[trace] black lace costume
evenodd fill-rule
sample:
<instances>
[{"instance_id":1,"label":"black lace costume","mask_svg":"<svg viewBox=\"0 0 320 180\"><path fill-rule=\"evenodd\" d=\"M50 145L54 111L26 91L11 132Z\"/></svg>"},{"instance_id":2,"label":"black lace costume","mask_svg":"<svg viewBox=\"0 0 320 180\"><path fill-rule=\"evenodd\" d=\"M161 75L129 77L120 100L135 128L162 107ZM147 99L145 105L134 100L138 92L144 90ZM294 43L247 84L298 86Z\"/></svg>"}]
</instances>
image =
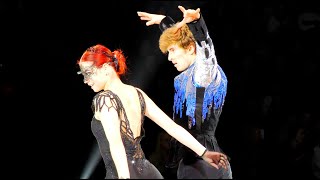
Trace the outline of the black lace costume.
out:
<instances>
[{"instance_id":1,"label":"black lace costume","mask_svg":"<svg viewBox=\"0 0 320 180\"><path fill-rule=\"evenodd\" d=\"M93 112L95 109L99 111L103 106L107 106L105 101L109 98L112 104L109 108L113 108L117 111L120 122L120 130L122 138L123 143L125 148L130 174L130 178L135 179L162 179L163 177L153 164L152 164L146 159L143 151L141 148L140 142L145 135L145 132L143 127L144 119L145 102L143 96L139 90L137 90L139 97L141 108L141 135L135 138L130 128L130 125L126 115L126 112L119 97L111 91L107 90L99 93L93 98L93 102L97 102L98 106L94 106L95 103L92 104ZM110 152L109 144L102 125L101 122L93 117L91 122L91 126L92 132L96 139L98 143L99 149L105 165L106 173L105 179L118 179L117 171Z\"/></svg>"}]
</instances>

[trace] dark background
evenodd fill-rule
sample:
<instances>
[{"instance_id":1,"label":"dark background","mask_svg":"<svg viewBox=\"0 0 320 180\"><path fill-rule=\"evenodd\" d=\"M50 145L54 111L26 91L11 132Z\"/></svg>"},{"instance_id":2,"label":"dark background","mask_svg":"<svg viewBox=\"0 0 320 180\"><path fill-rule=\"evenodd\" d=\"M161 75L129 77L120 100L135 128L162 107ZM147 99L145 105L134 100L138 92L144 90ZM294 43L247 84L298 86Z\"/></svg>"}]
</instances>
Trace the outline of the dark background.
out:
<instances>
[{"instance_id":1,"label":"dark background","mask_svg":"<svg viewBox=\"0 0 320 180\"><path fill-rule=\"evenodd\" d=\"M193 9L200 7L215 45L216 54L220 65L228 77L228 90L224 108L217 131L217 137L220 145L231 158L232 169L234 178L260 177L293 177L314 178L312 167L313 148L319 143L318 82L320 50L320 8L315 1L256 1L252 0L168 1L86 1L82 2L52 1L31 2L22 0L0 1L0 44L0 69L2 140L2 164L9 177L16 177L103 178L105 172L101 161L89 165L91 152L95 152L95 140L90 129L92 113L90 107L94 92L82 82L82 77L75 74L78 70L76 62L87 47L100 43L112 49L120 48L126 53L129 70L123 81L141 88L171 117L173 100L173 77L177 74L176 70L158 48L158 39L160 32L158 26L145 27L145 22L139 20L136 11L142 11L170 15L176 20L182 19L178 5ZM156 150L157 136L161 129L147 118L145 122L146 136L142 142L146 157ZM88 175L83 175L86 167L91 167Z\"/></svg>"}]
</instances>

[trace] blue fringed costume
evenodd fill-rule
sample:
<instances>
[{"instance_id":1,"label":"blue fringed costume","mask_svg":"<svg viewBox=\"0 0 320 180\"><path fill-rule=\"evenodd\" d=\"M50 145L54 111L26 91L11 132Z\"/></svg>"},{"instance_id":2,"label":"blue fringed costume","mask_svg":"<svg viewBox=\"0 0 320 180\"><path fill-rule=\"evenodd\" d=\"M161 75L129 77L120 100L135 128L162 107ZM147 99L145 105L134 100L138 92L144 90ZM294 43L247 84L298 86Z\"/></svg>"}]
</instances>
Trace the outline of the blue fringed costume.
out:
<instances>
[{"instance_id":1,"label":"blue fringed costume","mask_svg":"<svg viewBox=\"0 0 320 180\"><path fill-rule=\"evenodd\" d=\"M186 129L203 145L209 150L223 152L219 146L215 136L215 132L218 124L220 115L224 104L227 91L227 78L221 67L218 65L213 44L208 32L205 22L202 15L199 20L188 24L188 26L196 40L196 50L197 54L195 62L189 68L182 72L174 78L174 95L173 118L175 122ZM177 175L178 179L192 178L227 179L232 178L231 166L225 173L223 170L217 170L209 165L193 152L172 137L169 160L166 164L167 168L177 168ZM168 15L160 24L160 28L162 31L174 23Z\"/></svg>"}]
</instances>

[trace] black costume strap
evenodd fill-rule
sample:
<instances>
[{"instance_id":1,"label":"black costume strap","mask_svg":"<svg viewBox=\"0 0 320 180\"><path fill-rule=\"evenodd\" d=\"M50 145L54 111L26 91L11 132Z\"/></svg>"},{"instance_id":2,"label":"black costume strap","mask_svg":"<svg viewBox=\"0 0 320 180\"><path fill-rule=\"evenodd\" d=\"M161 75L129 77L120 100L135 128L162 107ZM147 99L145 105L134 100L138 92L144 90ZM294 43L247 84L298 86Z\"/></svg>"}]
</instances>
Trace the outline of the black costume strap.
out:
<instances>
[{"instance_id":1,"label":"black costume strap","mask_svg":"<svg viewBox=\"0 0 320 180\"><path fill-rule=\"evenodd\" d=\"M200 87L196 88L196 108L195 112L196 126L196 130L201 131L202 129L202 115L203 103L205 88L203 87Z\"/></svg>"}]
</instances>

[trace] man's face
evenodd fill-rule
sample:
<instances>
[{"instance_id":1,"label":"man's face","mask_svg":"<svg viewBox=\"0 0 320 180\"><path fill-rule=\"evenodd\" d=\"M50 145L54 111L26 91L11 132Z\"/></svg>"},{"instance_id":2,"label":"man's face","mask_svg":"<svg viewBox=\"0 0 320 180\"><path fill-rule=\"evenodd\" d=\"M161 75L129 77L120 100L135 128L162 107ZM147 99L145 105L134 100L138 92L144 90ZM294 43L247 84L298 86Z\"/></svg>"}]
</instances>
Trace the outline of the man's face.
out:
<instances>
[{"instance_id":1,"label":"man's face","mask_svg":"<svg viewBox=\"0 0 320 180\"><path fill-rule=\"evenodd\" d=\"M190 51L191 50L185 49L177 45L172 45L168 47L168 60L171 61L176 68L179 72L186 70L187 68L193 64L195 58Z\"/></svg>"}]
</instances>

